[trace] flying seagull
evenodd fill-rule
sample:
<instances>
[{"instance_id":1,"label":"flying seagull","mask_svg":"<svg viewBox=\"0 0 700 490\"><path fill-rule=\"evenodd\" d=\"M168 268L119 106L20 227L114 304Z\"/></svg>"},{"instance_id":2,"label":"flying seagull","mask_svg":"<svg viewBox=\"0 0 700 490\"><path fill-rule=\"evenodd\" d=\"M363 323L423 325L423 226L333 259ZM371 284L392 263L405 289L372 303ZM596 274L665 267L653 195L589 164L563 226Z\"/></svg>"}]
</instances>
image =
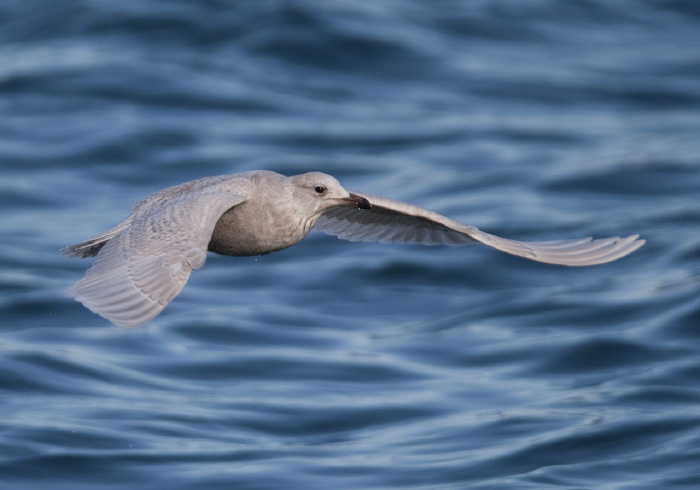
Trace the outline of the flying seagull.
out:
<instances>
[{"instance_id":1,"label":"flying seagull","mask_svg":"<svg viewBox=\"0 0 700 490\"><path fill-rule=\"evenodd\" d=\"M94 264L68 293L94 312L120 326L138 326L157 316L180 292L193 270L203 266L208 251L230 256L256 256L279 251L297 243L313 228L345 240L458 246L481 243L511 254L542 262L571 266L586 266L613 261L630 253L645 243L636 235L611 238L524 242L497 237L415 205L359 192L348 192L330 175L314 172L287 177L271 171L249 171L235 174L203 178L161 190L135 204L130 215L114 228L90 240L63 248L62 252L71 257L96 257Z\"/></svg>"}]
</instances>

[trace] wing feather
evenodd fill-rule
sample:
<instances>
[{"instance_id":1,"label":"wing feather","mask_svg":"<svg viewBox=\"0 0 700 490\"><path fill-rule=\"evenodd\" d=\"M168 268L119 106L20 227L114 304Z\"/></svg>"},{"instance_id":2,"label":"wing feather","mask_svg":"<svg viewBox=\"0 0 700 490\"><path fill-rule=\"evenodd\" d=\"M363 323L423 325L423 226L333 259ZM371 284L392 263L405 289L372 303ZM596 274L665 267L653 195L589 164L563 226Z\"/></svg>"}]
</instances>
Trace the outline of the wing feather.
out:
<instances>
[{"instance_id":1,"label":"wing feather","mask_svg":"<svg viewBox=\"0 0 700 490\"><path fill-rule=\"evenodd\" d=\"M384 243L409 243L427 245L444 245L459 246L476 242L467 232L472 228L420 207L390 199L353 191L353 193L369 200L373 207L368 210L360 210L346 206L334 206L325 210L316 223L315 228L345 240L356 241L378 241Z\"/></svg>"},{"instance_id":2,"label":"wing feather","mask_svg":"<svg viewBox=\"0 0 700 490\"><path fill-rule=\"evenodd\" d=\"M135 208L135 213L112 231L97 238L108 237L101 244L94 264L70 291L71 295L92 311L121 326L138 326L158 315L181 290L193 269L201 267L205 263L208 244L217 221L225 211L245 201L249 193L244 183L237 186L218 178L195 192L178 192L157 200L145 201L146 205ZM76 255L97 243L94 239L67 249Z\"/></svg>"},{"instance_id":3,"label":"wing feather","mask_svg":"<svg viewBox=\"0 0 700 490\"><path fill-rule=\"evenodd\" d=\"M460 246L479 242L504 252L537 261L568 266L585 266L609 262L625 256L642 246L646 242L635 235L622 238L618 237L599 239L586 238L569 240L526 242L507 239L483 232L475 227L463 224L418 206L354 191L352 192L369 200L373 208L366 210L340 206L329 207L318 219L315 228L328 234L352 241L377 241L385 243L411 243L415 244Z\"/></svg>"}]
</instances>

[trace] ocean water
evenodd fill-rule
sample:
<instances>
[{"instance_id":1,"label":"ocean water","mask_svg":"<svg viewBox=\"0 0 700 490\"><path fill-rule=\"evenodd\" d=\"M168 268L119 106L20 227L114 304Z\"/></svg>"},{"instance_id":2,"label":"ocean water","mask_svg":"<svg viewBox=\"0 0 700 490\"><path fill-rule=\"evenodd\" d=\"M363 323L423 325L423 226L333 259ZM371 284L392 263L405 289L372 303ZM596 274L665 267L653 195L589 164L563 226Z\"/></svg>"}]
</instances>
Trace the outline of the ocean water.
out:
<instances>
[{"instance_id":1,"label":"ocean water","mask_svg":"<svg viewBox=\"0 0 700 490\"><path fill-rule=\"evenodd\" d=\"M700 9L694 0L555 1L551 0L436 1L388 0L373 2L303 0L240 2L218 0L46 1L5 0L0 7L0 489L22 489L641 489L700 488ZM607 265L578 269L537 264L481 247L449 248L350 243L317 233L281 253L255 258L210 257L164 313L143 327L122 329L89 312L65 294L91 263L62 256L57 250L105 231L125 217L132 203L157 190L198 177L265 168L287 174L316 170L334 174L345 187L415 203L495 234L524 241L640 233L648 244L630 256Z\"/></svg>"}]
</instances>

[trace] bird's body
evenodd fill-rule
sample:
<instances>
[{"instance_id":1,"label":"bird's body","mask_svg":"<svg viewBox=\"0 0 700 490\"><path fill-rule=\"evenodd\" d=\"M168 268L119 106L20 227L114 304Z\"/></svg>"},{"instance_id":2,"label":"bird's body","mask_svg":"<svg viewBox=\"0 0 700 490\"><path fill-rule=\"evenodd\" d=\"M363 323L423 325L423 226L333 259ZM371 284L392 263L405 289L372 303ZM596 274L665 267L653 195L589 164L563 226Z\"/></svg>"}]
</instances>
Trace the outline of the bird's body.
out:
<instances>
[{"instance_id":1,"label":"bird's body","mask_svg":"<svg viewBox=\"0 0 700 490\"><path fill-rule=\"evenodd\" d=\"M91 310L121 326L136 326L153 318L181 291L191 271L204 265L207 251L234 256L263 255L281 250L297 243L314 228L347 240L458 246L479 242L509 253L538 261L571 266L583 266L608 262L628 254L645 243L634 236L623 238L564 240L548 242L522 242L500 238L419 207L393 200L345 190L333 177L318 171L289 177L268 171L251 171L237 174L203 178L156 192L136 204L127 219L111 230L90 240L62 249L67 255L77 257L97 256L95 263L71 290L71 294Z\"/></svg>"},{"instance_id":2,"label":"bird's body","mask_svg":"<svg viewBox=\"0 0 700 490\"><path fill-rule=\"evenodd\" d=\"M245 175L256 185L268 188L276 188L277 192L266 194L251 192L247 200L227 210L217 221L208 247L210 251L223 255L240 256L253 256L266 254L278 251L295 244L306 236L315 223L317 215L308 216L304 209L305 200L295 197L296 186L285 184L286 177L273 172L260 171Z\"/></svg>"}]
</instances>

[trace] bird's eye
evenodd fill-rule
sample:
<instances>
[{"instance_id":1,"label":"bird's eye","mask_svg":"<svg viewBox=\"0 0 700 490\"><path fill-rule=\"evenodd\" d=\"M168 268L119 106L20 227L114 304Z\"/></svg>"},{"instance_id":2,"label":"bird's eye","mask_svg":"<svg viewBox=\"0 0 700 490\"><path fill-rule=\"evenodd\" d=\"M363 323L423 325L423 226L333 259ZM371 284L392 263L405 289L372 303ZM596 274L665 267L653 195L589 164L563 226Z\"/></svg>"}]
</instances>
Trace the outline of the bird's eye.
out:
<instances>
[{"instance_id":1,"label":"bird's eye","mask_svg":"<svg viewBox=\"0 0 700 490\"><path fill-rule=\"evenodd\" d=\"M320 194L324 193L327 190L325 186L319 185L315 187L315 192L316 192Z\"/></svg>"}]
</instances>

